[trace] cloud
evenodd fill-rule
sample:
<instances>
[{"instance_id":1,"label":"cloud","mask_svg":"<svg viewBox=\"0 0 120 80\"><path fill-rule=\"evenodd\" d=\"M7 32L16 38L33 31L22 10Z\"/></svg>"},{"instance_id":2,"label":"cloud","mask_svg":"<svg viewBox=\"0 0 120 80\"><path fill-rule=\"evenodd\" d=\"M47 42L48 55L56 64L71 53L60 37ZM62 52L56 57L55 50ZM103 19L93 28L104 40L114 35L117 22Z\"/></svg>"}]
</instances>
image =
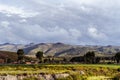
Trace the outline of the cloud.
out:
<instances>
[{"instance_id":1,"label":"cloud","mask_svg":"<svg viewBox=\"0 0 120 80\"><path fill-rule=\"evenodd\" d=\"M30 27L29 29L27 28L25 29L24 27L25 33L22 34L26 34L24 38L27 38L27 35L33 36L33 37L28 39L31 39L29 40L34 39L34 41L39 42L39 41L48 42L48 40L51 42L63 42L67 43L68 41L68 43L72 41L77 41L77 39L81 36L75 36L80 34L75 34L77 33L81 33L77 30L70 30L72 29L68 30L67 30L63 28L57 27L59 26L47 29L38 25L37 24L34 28ZM34 34L35 32L35 36Z\"/></svg>"},{"instance_id":2,"label":"cloud","mask_svg":"<svg viewBox=\"0 0 120 80\"><path fill-rule=\"evenodd\" d=\"M26 23L28 21L26 19L22 19L18 21L21 23Z\"/></svg>"},{"instance_id":3,"label":"cloud","mask_svg":"<svg viewBox=\"0 0 120 80\"><path fill-rule=\"evenodd\" d=\"M0 1L0 35L1 39L0 42L2 43L4 42L21 43L36 42L34 43L43 42L63 42L73 44L114 44L118 45L119 36L120 28L119 29L120 23L119 24L120 19L120 15L119 17L120 11L120 1L116 0L55 0L23 0L25 1L17 0L8 1L10 0L3 0L5 1ZM96 26L90 26L91 24ZM97 41L102 40L99 42Z\"/></svg>"},{"instance_id":4,"label":"cloud","mask_svg":"<svg viewBox=\"0 0 120 80\"><path fill-rule=\"evenodd\" d=\"M10 29L4 29L0 28L2 29L0 33L1 33L0 35L2 38L2 40L8 41L12 43L16 43L20 42L24 43L28 43L33 41L38 43L41 42L61 42L70 43L72 41L77 41L80 36L79 35L81 34L77 34L81 32L80 31L73 29L66 30L66 29L58 27L57 25L57 27L49 28L47 29L38 25L32 25L34 26L28 25L26 26L18 27L14 27L14 30ZM4 37L5 36L7 37Z\"/></svg>"},{"instance_id":5,"label":"cloud","mask_svg":"<svg viewBox=\"0 0 120 80\"><path fill-rule=\"evenodd\" d=\"M74 28L70 28L72 29L69 29L69 33L71 37L71 38L78 39L81 37L82 37L81 31Z\"/></svg>"},{"instance_id":6,"label":"cloud","mask_svg":"<svg viewBox=\"0 0 120 80\"><path fill-rule=\"evenodd\" d=\"M94 27L89 27L88 30L89 35L93 38L98 39L105 39L107 36L103 33L99 31Z\"/></svg>"},{"instance_id":7,"label":"cloud","mask_svg":"<svg viewBox=\"0 0 120 80\"><path fill-rule=\"evenodd\" d=\"M23 8L13 7L15 6L10 6L2 4L0 4L0 11L1 13L5 13L7 16L12 15L17 15L24 18L31 17L33 17L37 15L39 13L36 12L24 10Z\"/></svg>"},{"instance_id":8,"label":"cloud","mask_svg":"<svg viewBox=\"0 0 120 80\"><path fill-rule=\"evenodd\" d=\"M9 28L7 27L11 24L7 21L2 21L0 24L2 27Z\"/></svg>"}]
</instances>

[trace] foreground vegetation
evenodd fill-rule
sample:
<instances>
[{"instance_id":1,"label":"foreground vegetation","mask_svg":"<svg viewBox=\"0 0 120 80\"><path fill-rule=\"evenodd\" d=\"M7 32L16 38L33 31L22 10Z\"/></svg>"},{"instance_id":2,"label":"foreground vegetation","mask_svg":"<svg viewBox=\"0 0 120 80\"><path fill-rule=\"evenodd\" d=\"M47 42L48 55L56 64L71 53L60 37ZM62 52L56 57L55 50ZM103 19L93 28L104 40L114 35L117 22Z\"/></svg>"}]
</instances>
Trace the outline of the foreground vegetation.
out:
<instances>
[{"instance_id":1,"label":"foreground vegetation","mask_svg":"<svg viewBox=\"0 0 120 80\"><path fill-rule=\"evenodd\" d=\"M56 80L102 80L107 79L120 80L120 65L118 65L120 61L120 53L118 53L114 56L110 57L97 57L93 51L91 52L87 52L84 56L80 57L74 57L68 60L66 58L48 57L43 57L43 52L40 52L40 51L36 53L36 58L31 58L24 55L24 51L21 49L20 48L17 52L17 55L15 60L11 60L13 59L8 57L9 56L4 55L2 56L7 56L3 59L4 61L1 60L1 62L4 62L3 65L0 65L0 75L4 75L2 76L9 75L20 75L24 76L33 75L29 77L27 77L23 80L39 80L38 77L34 77L32 76L36 75L38 76L39 74L45 76L43 75L47 75L47 74L53 77L57 74L69 74L69 76L62 78L63 77L55 79ZM105 65L106 61L108 61L107 64L106 63ZM101 61L103 61L102 65L101 62ZM38 63L35 63L36 61ZM29 63L29 65L26 64ZM82 63L84 64L79 64ZM34 63L32 63L33 61Z\"/></svg>"},{"instance_id":2,"label":"foreground vegetation","mask_svg":"<svg viewBox=\"0 0 120 80\"><path fill-rule=\"evenodd\" d=\"M29 74L27 75L32 74L52 74L67 73L71 75L65 79L57 79L60 80L75 80L84 79L82 80L89 78L89 80L91 80L91 78L98 78L96 77L103 78L108 78L119 77L117 76L120 72L120 66L118 65L108 65L92 64L46 64L30 65L24 65L20 64L22 65L0 65L0 75L9 75L7 74L14 75L20 75L27 74L25 75ZM32 79L35 80L35 78Z\"/></svg>"}]
</instances>

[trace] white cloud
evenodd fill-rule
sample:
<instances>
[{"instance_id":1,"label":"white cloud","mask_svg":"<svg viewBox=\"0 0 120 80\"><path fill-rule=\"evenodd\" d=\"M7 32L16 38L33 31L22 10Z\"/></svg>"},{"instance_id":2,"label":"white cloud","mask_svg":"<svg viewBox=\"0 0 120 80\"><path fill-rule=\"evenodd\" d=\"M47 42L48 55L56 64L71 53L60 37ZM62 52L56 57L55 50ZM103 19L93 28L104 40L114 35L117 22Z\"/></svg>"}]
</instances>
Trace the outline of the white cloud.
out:
<instances>
[{"instance_id":1,"label":"white cloud","mask_svg":"<svg viewBox=\"0 0 120 80\"><path fill-rule=\"evenodd\" d=\"M2 27L9 28L7 27L11 24L7 21L2 21L0 24Z\"/></svg>"},{"instance_id":2,"label":"white cloud","mask_svg":"<svg viewBox=\"0 0 120 80\"><path fill-rule=\"evenodd\" d=\"M69 0L75 3L82 4L86 4L88 5L93 4L97 4L95 3L102 1L100 0Z\"/></svg>"},{"instance_id":3,"label":"white cloud","mask_svg":"<svg viewBox=\"0 0 120 80\"><path fill-rule=\"evenodd\" d=\"M26 23L28 21L26 19L22 19L18 21L21 23Z\"/></svg>"},{"instance_id":4,"label":"white cloud","mask_svg":"<svg viewBox=\"0 0 120 80\"><path fill-rule=\"evenodd\" d=\"M10 16L14 14L15 15L17 15L24 18L33 17L39 14L38 13L38 12L29 11L22 9L24 8L20 8L12 6L11 6L0 4L0 12L3 13L7 14L9 16L10 14Z\"/></svg>"},{"instance_id":5,"label":"white cloud","mask_svg":"<svg viewBox=\"0 0 120 80\"><path fill-rule=\"evenodd\" d=\"M69 30L69 31L71 38L76 39L80 39L78 38L82 37L82 35L80 31L81 30L74 29L76 28L72 28L70 29Z\"/></svg>"},{"instance_id":6,"label":"white cloud","mask_svg":"<svg viewBox=\"0 0 120 80\"><path fill-rule=\"evenodd\" d=\"M96 43L97 45L98 40L102 40L102 43L110 44L109 43L108 39L115 42L117 40L119 40L119 36L120 28L119 29L120 23L119 24L120 19L120 15L119 17L120 11L120 1L118 0L23 0L25 1L18 0L14 0L9 2L11 3L7 3L10 1L3 0L4 4L0 3L0 35L1 39L0 42L4 42L4 41L8 42L10 41L14 43L15 42L42 42L63 42L80 44L80 42L87 44L92 43L90 44ZM94 26L90 27L89 24L94 24L98 27ZM54 27L57 26L59 27ZM107 40L105 39L108 38Z\"/></svg>"},{"instance_id":7,"label":"white cloud","mask_svg":"<svg viewBox=\"0 0 120 80\"><path fill-rule=\"evenodd\" d=\"M105 39L107 36L103 33L97 30L97 28L93 27L89 27L88 30L88 34L92 37L96 39Z\"/></svg>"},{"instance_id":8,"label":"white cloud","mask_svg":"<svg viewBox=\"0 0 120 80\"><path fill-rule=\"evenodd\" d=\"M19 43L17 42L21 43L21 42L23 43L36 42L40 43L38 42L58 42L71 43L78 42L78 40L81 36L81 35L80 31L76 30L77 29L72 29L72 28L68 30L61 27L56 26L58 27L48 28L49 29L40 26L38 25L25 25L27 26L17 27L13 27L14 29L15 30L11 29L7 29L9 28L5 29L1 28L0 33L1 33L0 36L2 39L1 41L5 41L3 40L13 43ZM7 37L4 37L5 36Z\"/></svg>"},{"instance_id":9,"label":"white cloud","mask_svg":"<svg viewBox=\"0 0 120 80\"><path fill-rule=\"evenodd\" d=\"M119 6L120 2L119 0L69 0L73 3L76 4L80 4L90 6L103 7L111 7L117 5L115 6Z\"/></svg>"}]
</instances>

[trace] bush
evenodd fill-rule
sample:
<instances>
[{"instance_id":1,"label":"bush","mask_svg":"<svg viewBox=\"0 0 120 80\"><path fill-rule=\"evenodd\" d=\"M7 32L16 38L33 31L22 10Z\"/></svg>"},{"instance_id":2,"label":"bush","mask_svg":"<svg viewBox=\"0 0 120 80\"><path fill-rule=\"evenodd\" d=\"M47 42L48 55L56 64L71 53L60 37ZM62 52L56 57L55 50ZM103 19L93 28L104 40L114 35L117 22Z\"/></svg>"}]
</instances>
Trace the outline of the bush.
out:
<instances>
[{"instance_id":1,"label":"bush","mask_svg":"<svg viewBox=\"0 0 120 80\"><path fill-rule=\"evenodd\" d=\"M120 68L118 68L117 71L120 72Z\"/></svg>"},{"instance_id":2,"label":"bush","mask_svg":"<svg viewBox=\"0 0 120 80\"><path fill-rule=\"evenodd\" d=\"M31 77L29 78L25 78L22 80L39 80L35 77Z\"/></svg>"},{"instance_id":3,"label":"bush","mask_svg":"<svg viewBox=\"0 0 120 80\"><path fill-rule=\"evenodd\" d=\"M74 80L84 80L86 79L82 76L78 74L73 74L75 75L71 75L73 79Z\"/></svg>"},{"instance_id":4,"label":"bush","mask_svg":"<svg viewBox=\"0 0 120 80\"><path fill-rule=\"evenodd\" d=\"M115 76L114 76L113 80L120 80L120 73L118 74Z\"/></svg>"},{"instance_id":5,"label":"bush","mask_svg":"<svg viewBox=\"0 0 120 80\"><path fill-rule=\"evenodd\" d=\"M70 77L56 79L57 80L86 80L85 77L82 76L78 74L73 74L69 76Z\"/></svg>"},{"instance_id":6,"label":"bush","mask_svg":"<svg viewBox=\"0 0 120 80\"><path fill-rule=\"evenodd\" d=\"M75 80L71 77L73 76L69 76L65 78L59 78L55 80Z\"/></svg>"}]
</instances>

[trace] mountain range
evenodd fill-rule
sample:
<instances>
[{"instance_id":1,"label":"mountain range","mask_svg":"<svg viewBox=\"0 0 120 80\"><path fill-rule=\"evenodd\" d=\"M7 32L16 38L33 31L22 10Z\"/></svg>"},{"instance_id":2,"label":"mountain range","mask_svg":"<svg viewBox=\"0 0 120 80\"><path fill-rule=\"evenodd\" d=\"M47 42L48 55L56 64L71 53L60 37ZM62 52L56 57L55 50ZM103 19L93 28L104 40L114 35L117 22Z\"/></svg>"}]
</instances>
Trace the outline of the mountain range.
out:
<instances>
[{"instance_id":1,"label":"mountain range","mask_svg":"<svg viewBox=\"0 0 120 80\"><path fill-rule=\"evenodd\" d=\"M86 52L91 51L95 51L97 55L101 56L108 55L113 55L118 52L120 51L120 46L110 46L112 45L104 46L99 46L83 45L72 45L61 43L41 43L37 44L31 43L26 45L22 44L16 44L7 43L3 44L0 44L0 51L6 51L15 52L19 49L24 49L25 54L28 55L35 55L35 53L39 51L43 51L45 56L60 56L58 57L63 56L81 56L85 54Z\"/></svg>"}]
</instances>

